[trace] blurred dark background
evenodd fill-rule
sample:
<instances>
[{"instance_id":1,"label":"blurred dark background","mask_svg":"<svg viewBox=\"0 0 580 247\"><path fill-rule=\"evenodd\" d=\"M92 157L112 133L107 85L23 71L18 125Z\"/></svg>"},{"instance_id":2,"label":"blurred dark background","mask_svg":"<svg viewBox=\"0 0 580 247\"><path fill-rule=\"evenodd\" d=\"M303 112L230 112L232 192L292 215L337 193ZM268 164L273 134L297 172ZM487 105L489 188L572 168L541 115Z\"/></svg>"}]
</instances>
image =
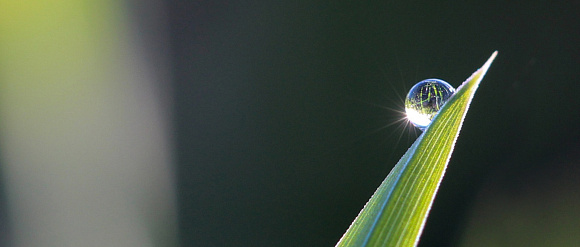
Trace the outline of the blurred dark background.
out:
<instances>
[{"instance_id":1,"label":"blurred dark background","mask_svg":"<svg viewBox=\"0 0 580 247\"><path fill-rule=\"evenodd\" d=\"M580 130L577 124L580 120L580 65L580 26L577 1L283 1L169 1L170 28L174 75L180 241L183 246L331 246L336 243L371 195L419 133L401 122L402 98L413 84L425 78L442 78L456 87L481 65L495 49L499 54L476 94L419 245L424 246L565 246L579 243L580 190Z\"/></svg>"}]
</instances>

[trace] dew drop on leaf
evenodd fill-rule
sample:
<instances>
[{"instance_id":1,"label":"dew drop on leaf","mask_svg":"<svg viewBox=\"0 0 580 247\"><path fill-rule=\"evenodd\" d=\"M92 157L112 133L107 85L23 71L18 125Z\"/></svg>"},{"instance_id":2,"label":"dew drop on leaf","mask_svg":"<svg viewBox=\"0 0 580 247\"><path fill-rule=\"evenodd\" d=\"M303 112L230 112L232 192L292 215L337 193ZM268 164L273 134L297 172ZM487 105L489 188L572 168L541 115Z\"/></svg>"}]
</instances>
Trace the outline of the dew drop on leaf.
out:
<instances>
[{"instance_id":1,"label":"dew drop on leaf","mask_svg":"<svg viewBox=\"0 0 580 247\"><path fill-rule=\"evenodd\" d=\"M448 100L455 92L455 90L451 85L444 81L439 79L427 79L418 83L412 87L407 95L405 102L405 110L407 118L413 125L422 130L425 130L431 122L431 121L437 113Z\"/></svg>"}]
</instances>

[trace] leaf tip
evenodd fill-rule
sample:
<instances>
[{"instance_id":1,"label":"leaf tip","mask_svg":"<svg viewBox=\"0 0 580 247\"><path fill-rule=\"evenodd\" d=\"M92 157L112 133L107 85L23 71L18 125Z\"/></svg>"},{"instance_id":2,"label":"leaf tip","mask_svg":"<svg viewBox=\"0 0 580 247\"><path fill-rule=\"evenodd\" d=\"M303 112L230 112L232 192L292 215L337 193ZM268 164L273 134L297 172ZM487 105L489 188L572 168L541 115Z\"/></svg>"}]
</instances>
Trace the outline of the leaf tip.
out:
<instances>
[{"instance_id":1,"label":"leaf tip","mask_svg":"<svg viewBox=\"0 0 580 247\"><path fill-rule=\"evenodd\" d=\"M493 62L496 57L498 53L498 51L497 50L492 53L492 54L486 62L482 67L483 69L484 67L486 71L489 67L490 67L492 62Z\"/></svg>"}]
</instances>

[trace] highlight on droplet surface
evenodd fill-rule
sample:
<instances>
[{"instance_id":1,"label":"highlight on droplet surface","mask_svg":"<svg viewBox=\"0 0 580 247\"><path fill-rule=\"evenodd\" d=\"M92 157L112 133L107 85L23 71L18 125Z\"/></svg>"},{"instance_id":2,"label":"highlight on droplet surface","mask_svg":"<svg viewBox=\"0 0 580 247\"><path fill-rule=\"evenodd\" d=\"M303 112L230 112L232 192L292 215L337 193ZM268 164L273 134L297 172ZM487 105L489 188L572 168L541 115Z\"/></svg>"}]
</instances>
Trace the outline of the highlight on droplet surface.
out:
<instances>
[{"instance_id":1,"label":"highlight on droplet surface","mask_svg":"<svg viewBox=\"0 0 580 247\"><path fill-rule=\"evenodd\" d=\"M418 83L412 87L407 95L405 102L405 111L408 119L413 125L422 130L425 130L429 125L436 114L455 92L455 89L451 85L444 81L439 79L427 79Z\"/></svg>"}]
</instances>

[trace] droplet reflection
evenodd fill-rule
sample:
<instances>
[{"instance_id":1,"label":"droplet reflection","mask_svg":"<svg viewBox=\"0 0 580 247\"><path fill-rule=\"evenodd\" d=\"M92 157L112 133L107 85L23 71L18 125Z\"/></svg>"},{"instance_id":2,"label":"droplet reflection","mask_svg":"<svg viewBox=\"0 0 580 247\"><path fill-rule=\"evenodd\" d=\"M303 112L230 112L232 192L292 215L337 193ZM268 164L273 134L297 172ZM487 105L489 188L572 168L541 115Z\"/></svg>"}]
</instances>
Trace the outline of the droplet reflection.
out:
<instances>
[{"instance_id":1,"label":"droplet reflection","mask_svg":"<svg viewBox=\"0 0 580 247\"><path fill-rule=\"evenodd\" d=\"M407 95L405 102L405 109L407 117L411 123L412 123L421 130L425 130L429 125L434 117L441 108L455 92L455 90L451 85L444 81L439 79L426 79L413 86Z\"/></svg>"}]
</instances>

